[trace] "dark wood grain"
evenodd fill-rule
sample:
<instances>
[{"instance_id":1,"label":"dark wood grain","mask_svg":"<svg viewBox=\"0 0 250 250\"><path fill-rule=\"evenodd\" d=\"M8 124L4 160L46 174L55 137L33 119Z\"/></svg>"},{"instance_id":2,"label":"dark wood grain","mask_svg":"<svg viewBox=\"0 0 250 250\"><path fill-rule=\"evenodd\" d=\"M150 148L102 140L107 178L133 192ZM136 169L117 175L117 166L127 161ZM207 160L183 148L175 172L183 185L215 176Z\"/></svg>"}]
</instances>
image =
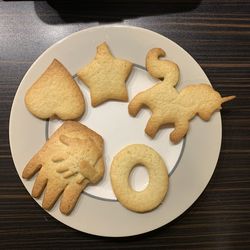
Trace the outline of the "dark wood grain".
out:
<instances>
[{"instance_id":1,"label":"dark wood grain","mask_svg":"<svg viewBox=\"0 0 250 250\"><path fill-rule=\"evenodd\" d=\"M137 0L115 1L85 1L81 4L73 4L69 1L47 1L32 2L0 1L0 249L79 249L168 249L250 249L250 1L214 1L210 0L198 1L159 1ZM11 105L16 91L23 76L35 59L52 44L75 31L100 24L113 22L139 26L151 29L164 35L178 43L194 57L202 67L217 90L224 95L236 95L238 99L227 104L222 111L223 137L220 157L214 174L208 186L198 200L182 215L170 224L152 232L134 237L118 239L97 237L82 233L65 226L48 215L32 200L23 186L16 172L12 159L9 146L8 128Z\"/></svg>"}]
</instances>

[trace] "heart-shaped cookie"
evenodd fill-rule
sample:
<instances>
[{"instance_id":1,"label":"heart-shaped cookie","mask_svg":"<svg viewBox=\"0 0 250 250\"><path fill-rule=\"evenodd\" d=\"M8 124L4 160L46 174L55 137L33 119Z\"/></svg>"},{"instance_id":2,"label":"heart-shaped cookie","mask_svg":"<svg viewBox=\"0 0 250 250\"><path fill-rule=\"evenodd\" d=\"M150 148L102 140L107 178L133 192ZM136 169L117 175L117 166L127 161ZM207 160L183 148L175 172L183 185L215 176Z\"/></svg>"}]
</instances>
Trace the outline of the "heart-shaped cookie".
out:
<instances>
[{"instance_id":1,"label":"heart-shaped cookie","mask_svg":"<svg viewBox=\"0 0 250 250\"><path fill-rule=\"evenodd\" d=\"M83 95L79 87L69 72L58 60L54 59L53 61L41 76L35 81L27 92L25 98L25 102L28 109L32 114L39 118L44 119L55 117L57 117L63 120L67 120L79 118L84 112L85 108L85 104Z\"/></svg>"}]
</instances>

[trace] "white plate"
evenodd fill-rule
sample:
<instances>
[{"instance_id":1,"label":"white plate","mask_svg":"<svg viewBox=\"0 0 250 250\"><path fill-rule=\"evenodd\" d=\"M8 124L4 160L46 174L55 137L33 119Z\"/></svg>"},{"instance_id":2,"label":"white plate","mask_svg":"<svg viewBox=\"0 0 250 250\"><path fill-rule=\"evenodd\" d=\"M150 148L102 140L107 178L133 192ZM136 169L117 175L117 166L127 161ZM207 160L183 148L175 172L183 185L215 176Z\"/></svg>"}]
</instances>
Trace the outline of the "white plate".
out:
<instances>
[{"instance_id":1,"label":"white plate","mask_svg":"<svg viewBox=\"0 0 250 250\"><path fill-rule=\"evenodd\" d=\"M106 174L103 180L96 186L88 187L81 196L73 212L68 216L62 215L59 211L59 201L48 213L65 224L80 231L103 236L127 236L139 234L153 230L168 223L184 212L200 195L209 181L215 168L220 151L221 139L221 120L219 112L215 113L209 122L205 122L196 117L192 120L189 132L184 142L174 145L169 141L169 134L173 129L165 128L159 132L154 140L149 139L144 133L144 128L150 115L149 110L143 110L135 119L129 116L127 110L128 103L111 101L95 108L91 108L88 89L78 81L87 102L87 111L80 121L101 134L105 141ZM10 145L13 158L18 174L30 194L35 179L28 181L21 178L22 171L27 162L42 146L46 142L46 137L50 134L60 125L60 121L47 122L37 119L28 112L24 103L24 97L27 90L31 85L48 66L54 58L59 59L68 69L74 75L78 69L87 63L95 56L96 46L106 40L114 56L129 60L135 64L133 71L128 80L127 85L130 99L140 91L153 85L156 80L151 78L144 69L145 56L149 49L159 47L167 51L167 57L179 65L181 77L177 88L181 88L190 83L210 83L204 72L191 56L179 46L165 37L151 31L136 27L116 25L107 25L87 29L73 34L55 44L43 53L33 64L24 77L18 89L14 99L10 117ZM114 155L124 147L133 143L144 143L156 149L162 156L167 164L170 175L169 191L164 201L158 208L151 212L143 214L134 213L121 206L115 199L109 180L109 167ZM133 187L138 190L143 188L147 182L147 174L142 167L134 171L131 181ZM35 200L41 205L42 198Z\"/></svg>"}]
</instances>

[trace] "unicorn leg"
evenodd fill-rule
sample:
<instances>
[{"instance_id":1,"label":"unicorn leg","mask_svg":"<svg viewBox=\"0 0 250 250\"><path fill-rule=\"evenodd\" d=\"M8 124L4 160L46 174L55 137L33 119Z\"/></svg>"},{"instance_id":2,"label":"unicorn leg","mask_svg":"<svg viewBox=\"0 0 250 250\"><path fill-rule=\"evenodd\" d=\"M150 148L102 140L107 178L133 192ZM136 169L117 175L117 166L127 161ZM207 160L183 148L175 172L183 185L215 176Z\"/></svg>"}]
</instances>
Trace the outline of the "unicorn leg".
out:
<instances>
[{"instance_id":1,"label":"unicorn leg","mask_svg":"<svg viewBox=\"0 0 250 250\"><path fill-rule=\"evenodd\" d=\"M189 124L187 120L183 121L179 121L175 122L175 128L173 132L171 132L170 137L171 141L174 143L178 143L186 134L189 128Z\"/></svg>"},{"instance_id":2,"label":"unicorn leg","mask_svg":"<svg viewBox=\"0 0 250 250\"><path fill-rule=\"evenodd\" d=\"M148 121L145 129L145 133L149 135L152 138L154 138L159 129L162 124L162 118L161 120L160 116L152 114L151 118Z\"/></svg>"},{"instance_id":3,"label":"unicorn leg","mask_svg":"<svg viewBox=\"0 0 250 250\"><path fill-rule=\"evenodd\" d=\"M141 94L136 95L131 101L128 106L128 110L130 115L132 116L136 116L137 114L140 110L144 104L144 93L139 93Z\"/></svg>"}]
</instances>

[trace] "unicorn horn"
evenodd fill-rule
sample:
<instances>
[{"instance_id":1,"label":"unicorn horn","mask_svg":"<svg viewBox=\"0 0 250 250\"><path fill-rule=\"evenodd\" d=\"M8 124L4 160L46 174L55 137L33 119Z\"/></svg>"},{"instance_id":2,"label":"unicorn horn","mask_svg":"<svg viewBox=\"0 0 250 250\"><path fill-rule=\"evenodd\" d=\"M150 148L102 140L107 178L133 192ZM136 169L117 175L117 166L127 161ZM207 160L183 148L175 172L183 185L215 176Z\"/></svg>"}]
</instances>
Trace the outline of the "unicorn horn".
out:
<instances>
[{"instance_id":1,"label":"unicorn horn","mask_svg":"<svg viewBox=\"0 0 250 250\"><path fill-rule=\"evenodd\" d=\"M228 96L226 97L222 97L222 103L224 103L233 99L237 97L235 96Z\"/></svg>"}]
</instances>

